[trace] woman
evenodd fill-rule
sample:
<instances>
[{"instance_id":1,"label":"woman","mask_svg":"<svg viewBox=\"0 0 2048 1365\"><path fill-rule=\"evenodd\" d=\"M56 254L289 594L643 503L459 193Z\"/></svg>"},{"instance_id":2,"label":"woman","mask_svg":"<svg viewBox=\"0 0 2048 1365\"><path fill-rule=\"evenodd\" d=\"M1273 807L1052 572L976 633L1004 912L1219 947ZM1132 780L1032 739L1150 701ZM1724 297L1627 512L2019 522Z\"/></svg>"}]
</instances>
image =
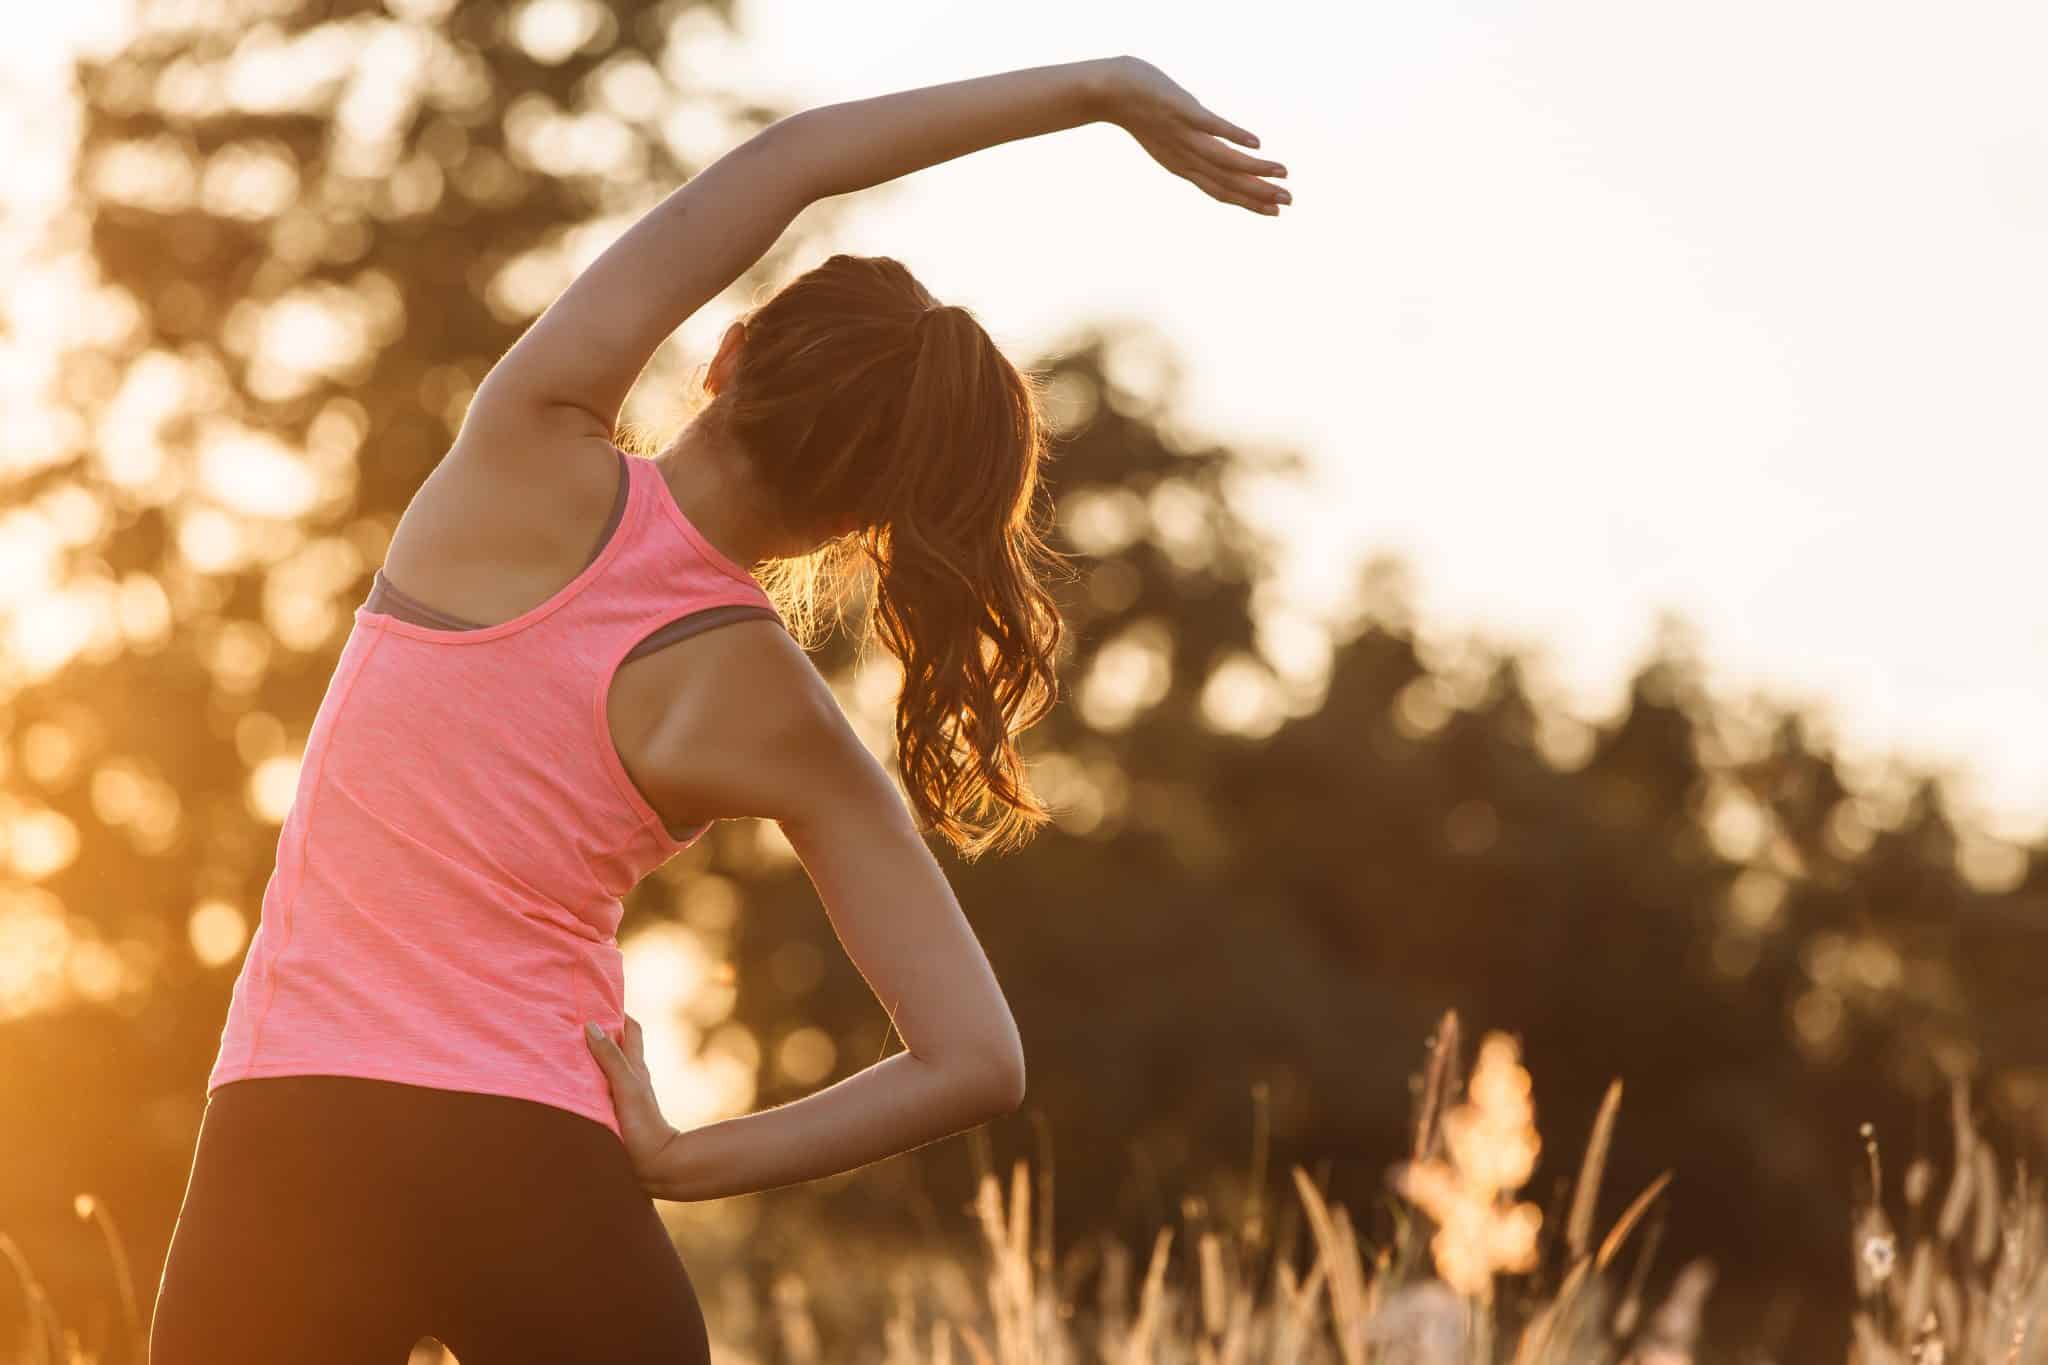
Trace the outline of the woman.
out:
<instances>
[{"instance_id":1,"label":"woman","mask_svg":"<svg viewBox=\"0 0 2048 1365\"><path fill-rule=\"evenodd\" d=\"M893 259L834 256L731 325L707 371L710 404L655 458L629 455L612 441L623 399L661 339L748 268L804 206L988 146L1103 119L1127 128L1153 158L1221 201L1276 214L1282 168L1222 143L1258 144L1145 62L1125 57L1028 69L818 108L778 121L677 190L607 249L515 344L481 383L455 442L404 513L315 717L255 935L236 985L150 1330L155 1365L401 1361L428 1334L470 1365L559 1360L703 1362L710 1356L697 1298L649 1198L712 1199L849 1170L973 1126L1021 1104L1025 1073L1019 1035L987 961L892 779L856 735L797 637L813 569L857 553L874 566L874 627L905 668L897 719L899 762L914 813L968 856L1019 842L1044 819L1013 740L1052 704L1061 619L1037 575L1059 562L1039 537L1034 496L1044 436L1033 389L964 310L939 304ZM624 998L616 931L623 894L715 821L772 818L795 849L848 953L891 1015L907 1049L795 1103L679 1132L662 1119ZM767 564L773 594L745 566Z\"/></svg>"}]
</instances>

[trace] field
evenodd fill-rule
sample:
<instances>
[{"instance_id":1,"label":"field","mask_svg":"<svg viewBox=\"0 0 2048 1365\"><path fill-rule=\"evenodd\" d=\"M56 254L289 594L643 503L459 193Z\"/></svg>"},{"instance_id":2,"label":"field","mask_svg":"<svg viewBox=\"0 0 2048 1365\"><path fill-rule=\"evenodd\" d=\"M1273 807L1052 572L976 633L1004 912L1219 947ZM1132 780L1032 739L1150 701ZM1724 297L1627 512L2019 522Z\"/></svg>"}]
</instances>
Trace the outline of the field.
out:
<instances>
[{"instance_id":1,"label":"field","mask_svg":"<svg viewBox=\"0 0 2048 1365\"><path fill-rule=\"evenodd\" d=\"M1299 1166L1269 1181L1263 1131L1255 1133L1247 1200L1226 1216L1190 1202L1183 1230L1164 1225L1146 1248L1090 1237L1056 1254L1033 1202L1050 1198L1025 1161L981 1175L974 1203L979 1259L926 1256L883 1270L895 1308L858 1341L828 1344L808 1308L809 1289L798 1274L780 1274L764 1293L742 1283L707 1310L719 1365L802 1365L834 1359L892 1365L1263 1365L1688 1365L1715 1360L1697 1345L1715 1268L1700 1258L1661 1268L1658 1204L1669 1174L1634 1195L1610 1225L1594 1220L1623 1090L1617 1080L1599 1111L1561 1219L1518 1198L1543 1147L1533 1120L1533 1081L1511 1036L1487 1034L1465 1074L1456 1015L1447 1015L1427 1051L1410 1153L1388 1170L1389 1236L1376 1241ZM1859 1365L2035 1365L2048 1360L2048 1274L2043 1271L2045 1205L2023 1167L2014 1179L1973 1125L1967 1088L1956 1087L1951 1112L1955 1158L1947 1173L1918 1160L1888 1188L1876 1139L1866 1131L1869 1192L1843 1245L1854 1261L1858 1298L1847 1359ZM60 1321L17 1245L0 1231L0 1245L37 1325L7 1358L33 1365L100 1365L144 1359L148 1311L107 1208L81 1193L75 1210L106 1234L116 1329L89 1335ZM415 1348L410 1365L444 1365L456 1357L428 1339ZM1293 1197L1266 1206L1276 1183Z\"/></svg>"}]
</instances>

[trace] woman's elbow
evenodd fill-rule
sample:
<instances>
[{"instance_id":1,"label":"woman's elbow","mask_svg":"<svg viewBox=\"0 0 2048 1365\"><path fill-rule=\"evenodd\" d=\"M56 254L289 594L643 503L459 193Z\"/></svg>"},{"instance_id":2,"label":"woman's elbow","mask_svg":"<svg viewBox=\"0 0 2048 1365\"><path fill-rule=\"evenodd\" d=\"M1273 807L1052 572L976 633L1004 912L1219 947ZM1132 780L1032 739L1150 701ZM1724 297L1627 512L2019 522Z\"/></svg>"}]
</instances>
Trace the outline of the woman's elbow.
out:
<instances>
[{"instance_id":1,"label":"woman's elbow","mask_svg":"<svg viewBox=\"0 0 2048 1365\"><path fill-rule=\"evenodd\" d=\"M964 1063L960 1071L962 1089L971 1096L973 1107L988 1119L1015 1111L1022 1105L1026 1090L1025 1063L1021 1047L1009 1044L993 1044L976 1051L971 1060Z\"/></svg>"},{"instance_id":2,"label":"woman's elbow","mask_svg":"<svg viewBox=\"0 0 2048 1365\"><path fill-rule=\"evenodd\" d=\"M1000 1062L992 1079L999 1114L1006 1114L1021 1108L1026 1094L1026 1073L1023 1054L1019 1051Z\"/></svg>"}]
</instances>

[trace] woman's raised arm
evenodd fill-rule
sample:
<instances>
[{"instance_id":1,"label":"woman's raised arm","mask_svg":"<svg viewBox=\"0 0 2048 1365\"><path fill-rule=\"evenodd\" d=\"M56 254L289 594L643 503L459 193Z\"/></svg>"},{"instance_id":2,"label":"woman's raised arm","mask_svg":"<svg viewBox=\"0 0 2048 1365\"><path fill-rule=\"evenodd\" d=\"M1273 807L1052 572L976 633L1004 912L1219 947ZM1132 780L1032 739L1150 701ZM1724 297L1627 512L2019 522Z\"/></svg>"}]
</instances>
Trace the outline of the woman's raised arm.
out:
<instances>
[{"instance_id":1,"label":"woman's raised arm","mask_svg":"<svg viewBox=\"0 0 2048 1365\"><path fill-rule=\"evenodd\" d=\"M1276 164L1245 156L1215 139L1227 137L1256 148L1256 137L1210 112L1148 63L1128 56L1022 69L817 107L778 120L720 158L656 205L597 257L491 369L470 408L473 418L508 431L529 431L540 416L584 434L611 435L627 394L657 346L688 317L746 271L810 202L873 186L983 148L1101 120L1120 122L1160 162L1220 199L1265 211L1275 192L1253 176L1285 174Z\"/></svg>"}]
</instances>

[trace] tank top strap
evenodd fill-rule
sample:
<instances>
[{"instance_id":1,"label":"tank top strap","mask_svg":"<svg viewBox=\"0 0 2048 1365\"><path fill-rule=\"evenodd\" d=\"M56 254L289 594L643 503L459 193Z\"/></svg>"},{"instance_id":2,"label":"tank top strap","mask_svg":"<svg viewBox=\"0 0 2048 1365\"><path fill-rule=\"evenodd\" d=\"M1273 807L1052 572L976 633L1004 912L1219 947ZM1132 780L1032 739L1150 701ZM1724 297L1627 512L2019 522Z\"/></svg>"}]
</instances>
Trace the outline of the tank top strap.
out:
<instances>
[{"instance_id":1,"label":"tank top strap","mask_svg":"<svg viewBox=\"0 0 2048 1365\"><path fill-rule=\"evenodd\" d=\"M716 608L755 608L755 613L721 612L715 620L764 612L787 626L769 594L749 571L711 543L680 508L653 459L621 453L629 485L625 516L614 533L622 539L612 566L606 571L602 592L618 610L648 617L647 629L669 625L686 616Z\"/></svg>"},{"instance_id":2,"label":"tank top strap","mask_svg":"<svg viewBox=\"0 0 2048 1365\"><path fill-rule=\"evenodd\" d=\"M749 571L711 543L683 512L652 458L627 456L629 472L639 481L641 495L654 505L656 518L670 526L708 567L748 593L767 595Z\"/></svg>"}]
</instances>

